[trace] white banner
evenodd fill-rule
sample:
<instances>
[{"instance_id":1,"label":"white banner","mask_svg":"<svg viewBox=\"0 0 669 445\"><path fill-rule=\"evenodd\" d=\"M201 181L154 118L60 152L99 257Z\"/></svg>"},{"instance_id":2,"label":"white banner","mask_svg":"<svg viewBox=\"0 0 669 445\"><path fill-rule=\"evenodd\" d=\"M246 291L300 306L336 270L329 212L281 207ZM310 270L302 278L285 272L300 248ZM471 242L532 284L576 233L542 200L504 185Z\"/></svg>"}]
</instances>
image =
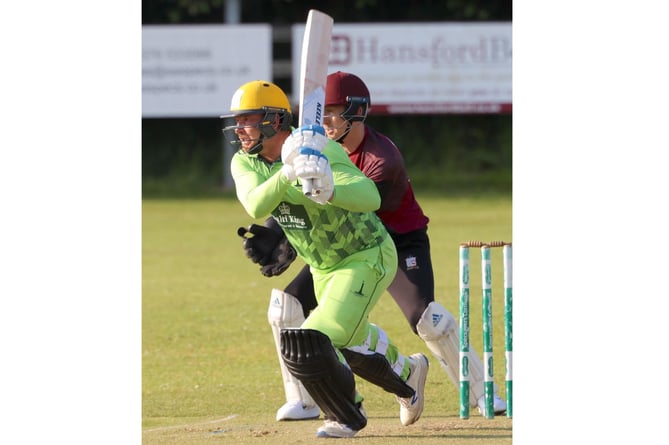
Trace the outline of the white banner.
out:
<instances>
[{"instance_id":1,"label":"white banner","mask_svg":"<svg viewBox=\"0 0 669 445\"><path fill-rule=\"evenodd\" d=\"M142 117L217 117L229 111L231 97L240 85L254 79L272 80L272 43L271 26L264 24L245 25L151 25L142 27Z\"/></svg>"},{"instance_id":2,"label":"white banner","mask_svg":"<svg viewBox=\"0 0 669 445\"><path fill-rule=\"evenodd\" d=\"M423 113L488 113L511 112L512 102L512 22L478 23L397 23L339 24L335 21L332 38L328 74L339 70L350 72L361 77L371 91L372 113L396 113L400 114ZM304 24L295 24L292 29L293 85L293 102L298 103L299 62Z\"/></svg>"}]
</instances>

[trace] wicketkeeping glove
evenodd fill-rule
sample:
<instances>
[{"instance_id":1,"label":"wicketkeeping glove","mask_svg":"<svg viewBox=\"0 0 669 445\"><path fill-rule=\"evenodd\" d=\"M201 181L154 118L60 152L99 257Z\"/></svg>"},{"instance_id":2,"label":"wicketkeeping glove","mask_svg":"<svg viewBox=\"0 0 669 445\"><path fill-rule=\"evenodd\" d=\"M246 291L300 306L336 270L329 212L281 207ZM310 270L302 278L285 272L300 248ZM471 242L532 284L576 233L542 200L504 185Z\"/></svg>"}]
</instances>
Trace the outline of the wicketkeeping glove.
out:
<instances>
[{"instance_id":1,"label":"wicketkeeping glove","mask_svg":"<svg viewBox=\"0 0 669 445\"><path fill-rule=\"evenodd\" d=\"M242 246L247 256L255 263L261 266L261 272L264 276L269 277L279 275L285 271L296 258L296 251L288 241L280 227L271 216L265 222L263 226L252 224L247 228L239 227L237 231L238 235L243 238Z\"/></svg>"},{"instance_id":2,"label":"wicketkeeping glove","mask_svg":"<svg viewBox=\"0 0 669 445\"><path fill-rule=\"evenodd\" d=\"M266 277L278 276L284 272L296 258L296 252L285 236L284 236L277 246L272 252L271 256L267 264L263 265L260 270L262 274Z\"/></svg>"}]
</instances>

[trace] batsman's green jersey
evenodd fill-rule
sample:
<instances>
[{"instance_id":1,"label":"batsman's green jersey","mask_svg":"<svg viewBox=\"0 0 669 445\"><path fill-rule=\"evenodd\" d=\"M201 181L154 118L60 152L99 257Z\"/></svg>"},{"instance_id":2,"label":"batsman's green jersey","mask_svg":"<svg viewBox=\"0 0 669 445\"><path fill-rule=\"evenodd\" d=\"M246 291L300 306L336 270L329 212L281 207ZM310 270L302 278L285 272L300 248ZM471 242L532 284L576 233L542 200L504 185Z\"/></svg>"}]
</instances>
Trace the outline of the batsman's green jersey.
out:
<instances>
[{"instance_id":1,"label":"batsman's green jersey","mask_svg":"<svg viewBox=\"0 0 669 445\"><path fill-rule=\"evenodd\" d=\"M352 163L339 143L330 141L322 152L328 159L334 176L335 192L330 204L321 205L304 196L299 179L291 184L280 172L283 163L277 162L271 165L258 156L238 153L233 156L231 170L236 186L237 197L249 214L255 218L262 218L271 213L281 226L300 257L313 268L320 269L333 267L351 254L378 245L389 234L374 212L380 205L380 197L375 184Z\"/></svg>"}]
</instances>

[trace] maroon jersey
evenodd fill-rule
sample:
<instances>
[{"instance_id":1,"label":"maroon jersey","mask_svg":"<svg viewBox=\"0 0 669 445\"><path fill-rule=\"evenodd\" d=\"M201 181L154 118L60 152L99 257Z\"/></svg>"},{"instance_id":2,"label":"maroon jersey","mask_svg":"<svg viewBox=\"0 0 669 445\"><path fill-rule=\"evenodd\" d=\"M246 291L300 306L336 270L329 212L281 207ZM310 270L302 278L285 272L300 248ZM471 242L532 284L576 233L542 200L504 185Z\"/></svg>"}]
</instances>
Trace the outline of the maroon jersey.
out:
<instances>
[{"instance_id":1,"label":"maroon jersey","mask_svg":"<svg viewBox=\"0 0 669 445\"><path fill-rule=\"evenodd\" d=\"M401 153L392 141L384 135L366 125L364 139L354 153L348 154L351 161L367 176L375 182L379 191L381 199L381 206L376 213L390 232L402 234L425 228L429 221L428 217L424 214L414 195Z\"/></svg>"}]
</instances>

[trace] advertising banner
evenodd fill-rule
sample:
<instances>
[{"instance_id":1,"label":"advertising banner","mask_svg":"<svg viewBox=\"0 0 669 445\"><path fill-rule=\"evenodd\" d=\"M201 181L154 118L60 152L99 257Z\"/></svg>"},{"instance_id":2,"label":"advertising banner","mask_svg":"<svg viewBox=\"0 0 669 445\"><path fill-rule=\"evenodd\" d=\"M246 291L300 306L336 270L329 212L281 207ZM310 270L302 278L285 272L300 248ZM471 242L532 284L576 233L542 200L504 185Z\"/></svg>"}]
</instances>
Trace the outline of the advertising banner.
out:
<instances>
[{"instance_id":1,"label":"advertising banner","mask_svg":"<svg viewBox=\"0 0 669 445\"><path fill-rule=\"evenodd\" d=\"M362 78L371 92L372 114L450 113L510 113L512 106L512 22L476 23L395 23L339 24L335 21L332 38L328 73L339 70L350 72ZM299 79L300 44L305 25L295 24L292 29L293 92L299 91L296 84Z\"/></svg>"},{"instance_id":2,"label":"advertising banner","mask_svg":"<svg viewBox=\"0 0 669 445\"><path fill-rule=\"evenodd\" d=\"M142 27L142 117L217 117L228 111L231 97L240 85L253 79L263 79L272 80L272 39L271 28L268 24L226 25L146 25Z\"/></svg>"}]
</instances>

